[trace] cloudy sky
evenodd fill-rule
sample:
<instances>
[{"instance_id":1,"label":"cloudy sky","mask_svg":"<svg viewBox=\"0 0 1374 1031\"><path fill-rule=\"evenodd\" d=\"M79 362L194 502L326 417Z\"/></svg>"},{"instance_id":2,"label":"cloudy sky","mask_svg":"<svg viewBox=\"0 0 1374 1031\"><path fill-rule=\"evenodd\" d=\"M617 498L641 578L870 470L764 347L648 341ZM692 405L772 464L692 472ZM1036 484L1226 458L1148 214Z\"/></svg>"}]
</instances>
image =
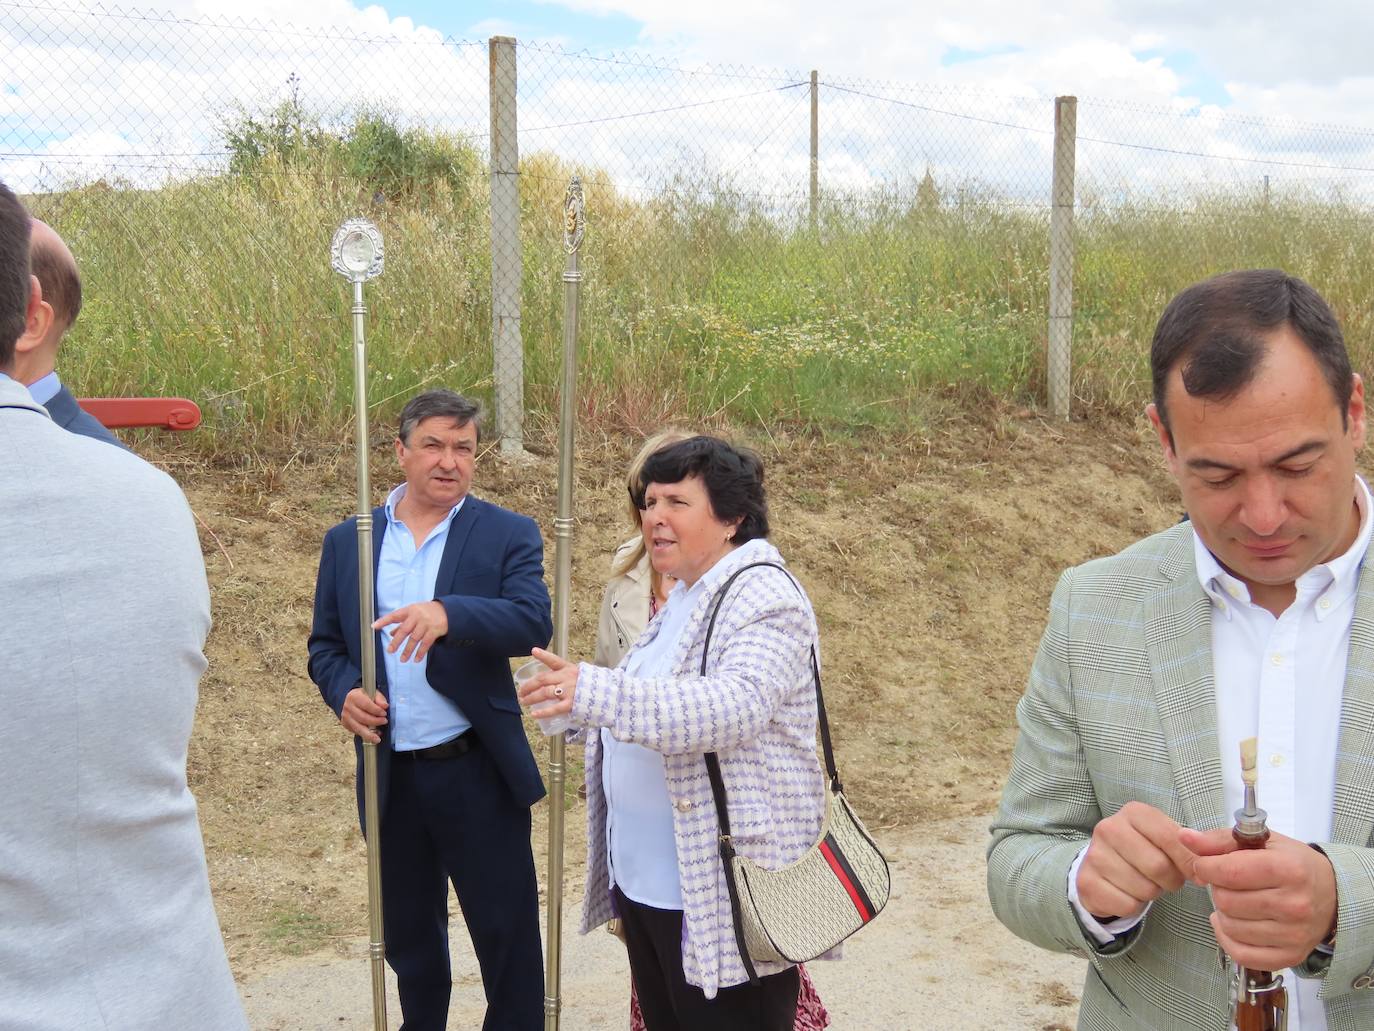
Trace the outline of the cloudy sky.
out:
<instances>
[{"instance_id":1,"label":"cloudy sky","mask_svg":"<svg viewBox=\"0 0 1374 1031\"><path fill-rule=\"evenodd\" d=\"M285 28L279 0L161 0L160 8L107 8L61 0L32 8L21 1L0 7L0 83L0 177L32 189L112 171L136 182L221 159L224 145L216 127L234 110L261 110L283 96L292 75L304 101L323 112L379 100L413 122L467 134L484 145L488 35L519 38L521 152L546 149L605 170L626 184L661 182L674 162L750 179L761 194L803 188L808 161L806 71L818 68L822 82L822 179L831 187L861 189L934 171L938 180L977 179L1013 195L1043 196L1053 127L1052 96L1079 96L1080 164L1105 191L1193 183L1235 182L1367 190L1374 177L1374 87L1365 44L1374 32L1374 5L1261 1L1202 4L1177 0L1063 1L1053 6L971 0L935 3L684 0L400 0L387 7L354 5L346 0L296 0Z\"/></svg>"},{"instance_id":2,"label":"cloudy sky","mask_svg":"<svg viewBox=\"0 0 1374 1031\"><path fill-rule=\"evenodd\" d=\"M834 75L978 86L999 91L1108 96L1158 103L1210 104L1261 115L1282 115L1323 122L1364 120L1373 86L1366 43L1374 29L1374 6L1347 1L1295 5L1287 0L1199 3L1188 0L1065 1L1050 6L997 0L896 3L889 0L854 0L841 4L816 0L691 0L505 0L481 5L411 0L386 9L451 35L481 38L498 33L598 49L641 49L687 59L812 68Z\"/></svg>"}]
</instances>

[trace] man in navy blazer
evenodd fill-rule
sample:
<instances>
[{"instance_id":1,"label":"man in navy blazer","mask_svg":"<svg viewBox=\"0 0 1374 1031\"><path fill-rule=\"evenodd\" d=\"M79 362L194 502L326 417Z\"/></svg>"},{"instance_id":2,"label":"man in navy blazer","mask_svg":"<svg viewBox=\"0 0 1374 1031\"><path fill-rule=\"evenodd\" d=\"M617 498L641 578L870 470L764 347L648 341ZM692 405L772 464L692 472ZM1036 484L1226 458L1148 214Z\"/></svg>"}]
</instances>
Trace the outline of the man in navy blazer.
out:
<instances>
[{"instance_id":1,"label":"man in navy blazer","mask_svg":"<svg viewBox=\"0 0 1374 1031\"><path fill-rule=\"evenodd\" d=\"M62 340L78 316L82 302L81 280L74 258L66 245L54 230L35 218L30 230L30 252L31 270L38 283L38 302L28 316L23 333L15 344L13 377L26 386L34 400L44 406L55 423L68 431L123 447L123 442L91 415L80 408L71 392L61 383L55 370L57 353Z\"/></svg>"},{"instance_id":2,"label":"man in navy blazer","mask_svg":"<svg viewBox=\"0 0 1374 1031\"><path fill-rule=\"evenodd\" d=\"M326 702L355 737L359 813L363 810L361 740L376 743L378 763L383 912L387 960L396 973L405 1031L444 1031L451 988L447 927L447 881L452 881L480 965L487 1001L484 1031L536 1031L543 1027L543 969L529 808L546 793L523 728L508 661L548 642L552 629L539 530L533 520L468 495L479 438L480 406L447 389L415 396L403 409L395 448L405 480L373 514L377 610L377 696L370 701L362 689L356 518L330 528L323 542L309 643L309 672Z\"/></svg>"}]
</instances>

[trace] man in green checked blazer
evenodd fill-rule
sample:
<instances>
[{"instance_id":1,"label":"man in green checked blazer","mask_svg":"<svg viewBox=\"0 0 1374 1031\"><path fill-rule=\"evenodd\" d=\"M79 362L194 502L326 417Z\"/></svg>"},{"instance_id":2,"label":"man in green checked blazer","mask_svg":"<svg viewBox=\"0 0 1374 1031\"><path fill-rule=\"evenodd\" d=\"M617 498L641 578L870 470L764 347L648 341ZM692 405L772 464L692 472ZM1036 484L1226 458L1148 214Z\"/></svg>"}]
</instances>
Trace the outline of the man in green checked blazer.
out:
<instances>
[{"instance_id":1,"label":"man in green checked blazer","mask_svg":"<svg viewBox=\"0 0 1374 1031\"><path fill-rule=\"evenodd\" d=\"M990 897L995 913L1015 934L1046 948L1089 959L1078 1027L1094 1029L1225 1029L1231 1003L1218 948L1250 968L1283 971L1289 999L1288 1031L1374 1029L1374 575L1364 564L1370 537L1370 494L1354 467L1365 433L1364 394L1331 309L1309 285L1273 269L1216 276L1183 292L1164 310L1150 350L1155 401L1148 409L1190 520L1061 576L1025 694L1016 709L1020 733L988 852ZM1229 832L1241 794L1237 742L1259 736L1259 797L1273 834L1265 850L1236 851Z\"/></svg>"}]
</instances>

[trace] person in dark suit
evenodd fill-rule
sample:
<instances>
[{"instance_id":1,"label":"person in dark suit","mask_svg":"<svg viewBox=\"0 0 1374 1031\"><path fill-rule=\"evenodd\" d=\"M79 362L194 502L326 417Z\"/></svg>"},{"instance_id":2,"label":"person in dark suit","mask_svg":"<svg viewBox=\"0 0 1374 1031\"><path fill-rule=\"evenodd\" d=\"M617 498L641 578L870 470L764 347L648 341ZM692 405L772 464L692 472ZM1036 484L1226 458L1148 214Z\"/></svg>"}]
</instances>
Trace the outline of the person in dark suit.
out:
<instances>
[{"instance_id":1,"label":"person in dark suit","mask_svg":"<svg viewBox=\"0 0 1374 1031\"><path fill-rule=\"evenodd\" d=\"M57 354L61 341L78 316L82 301L81 281L74 258L65 243L51 227L34 218L30 238L31 273L38 281L39 302L27 318L24 331L15 345L14 378L26 387L34 400L44 406L55 423L68 431L126 447L114 434L78 405L73 395L61 382L55 370Z\"/></svg>"},{"instance_id":2,"label":"person in dark suit","mask_svg":"<svg viewBox=\"0 0 1374 1031\"><path fill-rule=\"evenodd\" d=\"M370 700L361 687L356 519L329 529L322 547L309 648L309 674L345 729L356 735L358 806L363 811L361 740L377 744L385 955L397 978L405 1031L444 1031L451 989L447 926L447 881L451 879L481 968L487 1002L484 1031L538 1031L543 1025L543 970L529 808L546 793L523 728L508 661L548 642L552 632L549 597L543 578L542 541L535 521L468 495L479 441L480 406L451 391L433 390L414 397L403 409L395 448L405 480L373 514L377 612L377 696Z\"/></svg>"}]
</instances>

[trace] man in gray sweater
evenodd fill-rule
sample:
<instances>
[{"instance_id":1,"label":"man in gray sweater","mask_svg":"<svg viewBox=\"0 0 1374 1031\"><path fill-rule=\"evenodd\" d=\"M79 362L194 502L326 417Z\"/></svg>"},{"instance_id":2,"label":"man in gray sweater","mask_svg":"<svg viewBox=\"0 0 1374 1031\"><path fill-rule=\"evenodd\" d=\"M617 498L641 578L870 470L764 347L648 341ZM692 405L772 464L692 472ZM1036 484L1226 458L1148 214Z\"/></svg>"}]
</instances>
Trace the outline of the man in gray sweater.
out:
<instances>
[{"instance_id":1,"label":"man in gray sweater","mask_svg":"<svg viewBox=\"0 0 1374 1031\"><path fill-rule=\"evenodd\" d=\"M182 493L170 478L127 451L62 430L12 377L15 343L38 301L29 272L29 217L12 193L0 183L0 528L0 706L7 728L0 750L0 1025L3 1031L244 1030L247 1026L228 965L211 897L196 807L186 782L186 758L209 624L208 590L194 522Z\"/></svg>"}]
</instances>

